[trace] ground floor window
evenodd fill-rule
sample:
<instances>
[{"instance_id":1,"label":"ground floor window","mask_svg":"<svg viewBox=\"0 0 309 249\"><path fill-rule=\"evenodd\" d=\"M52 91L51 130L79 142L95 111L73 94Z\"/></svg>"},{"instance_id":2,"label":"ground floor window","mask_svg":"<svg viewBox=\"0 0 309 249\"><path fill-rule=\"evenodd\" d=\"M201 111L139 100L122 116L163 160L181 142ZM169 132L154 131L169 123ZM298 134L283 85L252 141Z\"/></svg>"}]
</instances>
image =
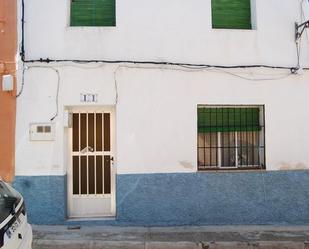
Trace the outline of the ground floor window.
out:
<instances>
[{"instance_id":1,"label":"ground floor window","mask_svg":"<svg viewBox=\"0 0 309 249\"><path fill-rule=\"evenodd\" d=\"M265 169L265 157L264 106L221 106L199 105L198 108L198 170L221 169Z\"/></svg>"}]
</instances>

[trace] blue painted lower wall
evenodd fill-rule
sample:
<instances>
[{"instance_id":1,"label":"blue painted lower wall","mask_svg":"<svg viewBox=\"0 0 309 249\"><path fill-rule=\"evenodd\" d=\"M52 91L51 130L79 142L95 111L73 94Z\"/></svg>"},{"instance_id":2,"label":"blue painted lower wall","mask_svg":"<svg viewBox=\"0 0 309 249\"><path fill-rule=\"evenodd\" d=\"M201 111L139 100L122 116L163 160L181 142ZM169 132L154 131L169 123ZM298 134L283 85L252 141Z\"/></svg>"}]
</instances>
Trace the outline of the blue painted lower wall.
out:
<instances>
[{"instance_id":1,"label":"blue painted lower wall","mask_svg":"<svg viewBox=\"0 0 309 249\"><path fill-rule=\"evenodd\" d=\"M289 224L294 225L309 224L309 171L268 171L264 172L240 172L161 174L145 174L117 175L116 196L117 216L114 220L88 221L78 222L66 221L66 176L35 176L31 177L17 176L14 185L24 196L27 206L30 222L37 224L66 224L109 225L158 226L185 225L196 225L273 224Z\"/></svg>"},{"instance_id":2,"label":"blue painted lower wall","mask_svg":"<svg viewBox=\"0 0 309 249\"><path fill-rule=\"evenodd\" d=\"M25 200L28 218L31 223L38 224L59 224L63 223L66 218L67 201L66 200L66 176L16 176L13 185L23 196Z\"/></svg>"}]
</instances>

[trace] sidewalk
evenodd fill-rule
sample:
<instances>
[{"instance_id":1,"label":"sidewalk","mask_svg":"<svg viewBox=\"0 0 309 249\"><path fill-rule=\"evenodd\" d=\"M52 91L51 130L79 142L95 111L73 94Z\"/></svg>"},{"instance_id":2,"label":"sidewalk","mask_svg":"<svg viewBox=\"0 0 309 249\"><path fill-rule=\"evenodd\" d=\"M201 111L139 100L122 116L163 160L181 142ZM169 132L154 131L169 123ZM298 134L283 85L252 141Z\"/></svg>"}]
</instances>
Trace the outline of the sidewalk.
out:
<instances>
[{"instance_id":1,"label":"sidewalk","mask_svg":"<svg viewBox=\"0 0 309 249\"><path fill-rule=\"evenodd\" d=\"M54 226L33 226L34 237L33 240L33 249L62 249L66 248L71 249L144 249L278 249L309 249L309 226L297 226L293 227L277 226L218 226L196 227L158 227L154 228L134 227L88 227L84 226L80 227Z\"/></svg>"}]
</instances>

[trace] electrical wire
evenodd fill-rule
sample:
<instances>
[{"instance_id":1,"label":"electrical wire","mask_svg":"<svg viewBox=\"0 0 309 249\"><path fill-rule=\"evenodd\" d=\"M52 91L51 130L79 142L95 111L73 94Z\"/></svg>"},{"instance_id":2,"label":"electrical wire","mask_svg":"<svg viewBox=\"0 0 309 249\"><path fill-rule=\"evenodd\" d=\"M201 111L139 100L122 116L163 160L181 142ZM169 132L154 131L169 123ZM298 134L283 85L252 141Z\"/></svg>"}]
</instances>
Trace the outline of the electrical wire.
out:
<instances>
[{"instance_id":1,"label":"electrical wire","mask_svg":"<svg viewBox=\"0 0 309 249\"><path fill-rule=\"evenodd\" d=\"M115 99L115 104L117 104L119 99L118 86L117 74L119 69L123 68L134 69L146 69L151 70L155 69L176 71L191 72L191 73L196 72L206 71L211 72L219 72L227 74L246 80L258 82L256 81L268 81L282 79L289 77L293 73L283 74L271 74L274 76L280 75L279 77L257 78L251 78L243 76L242 75L218 68L202 67L190 67L186 66L178 67L173 66L167 67L162 67L162 65L157 65L156 67L152 66L142 66L138 65L134 66L130 65L118 65L116 69L113 72L114 79ZM57 111L55 115L51 120L52 121L58 114L58 100L60 76L59 72L56 68L49 65L44 66L30 66L27 68L48 68L56 71L58 76L58 82L56 100ZM100 69L105 65L101 65L93 67L73 65L60 65L58 63L56 67L75 67L83 69ZM23 70L22 85L21 90L17 96L18 97L20 96L23 90L24 86L24 74L25 70ZM267 76L271 76L268 73ZM261 74L264 75L266 74Z\"/></svg>"},{"instance_id":2,"label":"electrical wire","mask_svg":"<svg viewBox=\"0 0 309 249\"><path fill-rule=\"evenodd\" d=\"M57 63L56 65L53 65L53 67L62 68L68 67L84 69L86 70L97 69L101 68L105 66L104 64L101 64L93 66L89 66L90 63L83 64L79 65L79 63L69 64L61 64ZM49 67L50 65L43 66L41 65L43 67Z\"/></svg>"},{"instance_id":3,"label":"electrical wire","mask_svg":"<svg viewBox=\"0 0 309 249\"><path fill-rule=\"evenodd\" d=\"M20 97L24 89L25 81L25 71L26 69L23 62L22 77L22 81L21 88L19 92L16 96L16 98Z\"/></svg>"},{"instance_id":4,"label":"electrical wire","mask_svg":"<svg viewBox=\"0 0 309 249\"><path fill-rule=\"evenodd\" d=\"M120 67L119 65L116 69L115 71L114 69L114 80L115 94L115 104L119 103L118 102L118 88L117 77L117 73Z\"/></svg>"},{"instance_id":5,"label":"electrical wire","mask_svg":"<svg viewBox=\"0 0 309 249\"><path fill-rule=\"evenodd\" d=\"M297 64L296 68L299 69L300 67L300 60L301 46L302 40L300 36L298 40L297 37L295 42L296 48L296 52L297 60ZM301 15L300 20L301 18L301 23L303 23L305 19L303 11L303 6L304 0L300 0L300 11Z\"/></svg>"},{"instance_id":6,"label":"electrical wire","mask_svg":"<svg viewBox=\"0 0 309 249\"><path fill-rule=\"evenodd\" d=\"M28 70L35 68L41 68L53 70L56 73L57 77L57 81L56 96L55 100L56 108L55 113L50 120L51 121L52 121L58 116L59 112L59 97L60 83L61 77L60 79L60 74L59 70L53 67L39 66L29 66L27 67L23 66L22 77L22 83L21 88L19 92L16 96L16 98L20 97L23 92L25 83L25 71Z\"/></svg>"},{"instance_id":7,"label":"electrical wire","mask_svg":"<svg viewBox=\"0 0 309 249\"><path fill-rule=\"evenodd\" d=\"M120 65L115 69L113 73L114 77L115 97L115 104L119 103L118 102L119 95L118 90L118 85L117 74L119 70L119 69L123 68L132 69L146 69L151 70L155 69L166 70L178 71L189 72L199 72L203 71L214 72L219 72L227 74L246 80L258 82L259 81L270 81L275 80L284 79L292 75L293 73L291 72L287 74L282 74L281 73L279 77L265 78L253 78L245 77L239 74L230 72L226 70L218 68L211 68L207 67L201 68L184 67L184 69L178 68L169 68L155 67L147 66L149 67L143 66L136 66L124 65ZM275 74L278 75L280 74Z\"/></svg>"},{"instance_id":8,"label":"electrical wire","mask_svg":"<svg viewBox=\"0 0 309 249\"><path fill-rule=\"evenodd\" d=\"M175 62L161 61L149 61L127 60L92 60L70 59L56 59L44 58L29 60L25 59L25 46L24 42L25 34L25 9L24 0L22 0L22 32L21 53L20 51L21 60L25 63L34 63L38 62L42 63L46 63L57 62L55 63L64 62L81 63L85 64L90 63L95 63L118 64L138 64L161 65L179 66L200 67L207 67L227 69L240 68L262 68L281 69L285 69L289 70L293 73L297 72L298 68L291 66L277 66L261 64L241 65L219 65L192 63ZM309 68L302 68L305 70L309 70Z\"/></svg>"},{"instance_id":9,"label":"electrical wire","mask_svg":"<svg viewBox=\"0 0 309 249\"><path fill-rule=\"evenodd\" d=\"M301 41L298 42L297 40L295 44L296 45L296 49L297 61L297 69L301 68L300 67L300 59L301 45Z\"/></svg>"},{"instance_id":10,"label":"electrical wire","mask_svg":"<svg viewBox=\"0 0 309 249\"><path fill-rule=\"evenodd\" d=\"M220 72L234 76L245 80L254 81L268 81L282 79L289 77L289 76L293 74L291 72L282 74L276 74L272 74L272 76L276 76L278 75L278 77L256 78L251 77L246 77L239 74L228 71L220 68L215 68L207 67L201 68L203 67L197 68L188 67L184 66L183 68L185 69L178 68L174 68L168 67L170 68L157 67L133 66L121 65L123 66L118 66L116 70L114 71L114 75L116 75L118 70L121 68L142 69L154 69L167 70L171 70L189 72L198 72L202 71L215 72ZM264 73L263 76L265 75ZM266 75L269 76L271 75Z\"/></svg>"},{"instance_id":11,"label":"electrical wire","mask_svg":"<svg viewBox=\"0 0 309 249\"><path fill-rule=\"evenodd\" d=\"M108 64L122 64L145 65L170 66L176 66L182 68L189 69L185 71L194 71L198 70L200 71L208 69L216 70L243 79L253 81L265 81L283 79L297 72L300 68L300 64L301 42L296 42L297 65L296 67L288 66L277 66L262 64L238 65L217 65L198 63L168 62L170 61L149 61L127 60L91 60L69 59L57 59L43 58L31 60L27 60L25 57L25 46L24 42L25 38L25 7L24 0L22 0L22 33L21 50L20 54L23 65L24 69L25 63L48 63L46 64L52 63L69 62L77 64L103 63ZM236 69L241 68L245 69L252 68L259 68L282 69L290 70L290 73L279 77L271 78L251 78L242 76L242 75L230 72L223 69ZM53 120L57 117L58 113L58 100L59 96L60 76L59 72L56 68L45 66L54 70L57 74L58 79L56 99L56 111L55 115L50 119ZM126 67L128 68L130 66L119 65L114 72L115 96L115 103L119 102L118 101L118 92L117 73L119 68ZM23 69L22 78L22 86L20 91L16 97L18 97L22 94L24 87L24 78L25 70ZM304 0L301 0L301 19L304 20L305 16L303 8L303 4ZM104 65L100 65L95 67L86 67L86 69L94 69L102 67ZM170 70L180 70L179 68L177 69L167 68ZM73 65L59 65L69 67ZM129 68L143 68L139 66L134 67ZM33 68L42 66L29 66ZM309 70L309 68L303 68L303 70ZM306 29L307 39L308 37L308 33ZM148 69L151 67L142 67Z\"/></svg>"},{"instance_id":12,"label":"electrical wire","mask_svg":"<svg viewBox=\"0 0 309 249\"><path fill-rule=\"evenodd\" d=\"M42 58L38 60L24 60L25 63L38 63L36 62L45 63L53 63L53 62L57 63L61 62L84 63L95 63L118 64L135 64L146 65L144 64L153 65L157 65L178 66L183 67L185 66L195 68L201 68L199 67L206 68L204 67L213 68L231 69L242 68L259 68L282 69L286 69L291 71L293 72L298 69L297 68L290 66L275 66L263 64L233 65L225 65L205 64L187 63L179 62L157 61L146 61L124 60L86 60L64 59L48 59L50 58L42 59ZM309 68L304 68L305 70L309 70Z\"/></svg>"},{"instance_id":13,"label":"electrical wire","mask_svg":"<svg viewBox=\"0 0 309 249\"><path fill-rule=\"evenodd\" d=\"M55 115L49 120L52 121L58 116L59 110L59 97L60 81L60 74L58 70L54 68L52 69L56 72L57 76L57 81L58 79L57 83L56 98L56 110Z\"/></svg>"},{"instance_id":14,"label":"electrical wire","mask_svg":"<svg viewBox=\"0 0 309 249\"><path fill-rule=\"evenodd\" d=\"M270 81L275 80L284 79L292 75L293 73L286 74L282 76L278 77L270 78L251 78L242 76L238 74L226 71L227 70L218 69L218 71L223 72L230 75L246 80L253 81Z\"/></svg>"},{"instance_id":15,"label":"electrical wire","mask_svg":"<svg viewBox=\"0 0 309 249\"><path fill-rule=\"evenodd\" d=\"M301 20L303 23L306 19L306 16L304 8L303 4L304 5L305 0L301 0L300 4L301 12ZM306 32L306 36L309 43L309 33L307 28L305 31ZM308 5L306 6L309 6L309 0L308 1ZM309 12L309 9L308 10Z\"/></svg>"},{"instance_id":16,"label":"electrical wire","mask_svg":"<svg viewBox=\"0 0 309 249\"><path fill-rule=\"evenodd\" d=\"M22 32L21 36L22 34L21 47L20 56L22 61L25 62L25 41L24 43L25 37L25 31L24 33L25 25L25 7L24 0L22 0L22 14L21 12L22 16L21 18L22 26Z\"/></svg>"},{"instance_id":17,"label":"electrical wire","mask_svg":"<svg viewBox=\"0 0 309 249\"><path fill-rule=\"evenodd\" d=\"M297 69L300 69L301 67L300 63L301 57L301 53L302 39L301 37L298 39L296 39L296 44L297 62ZM301 0L299 1L300 7L300 17L301 23L304 23L306 21L306 17L304 9L304 1L306 0ZM308 42L309 42L308 29L306 28L304 28ZM304 70L308 70L308 68L303 68ZM309 1L308 2L309 4Z\"/></svg>"}]
</instances>

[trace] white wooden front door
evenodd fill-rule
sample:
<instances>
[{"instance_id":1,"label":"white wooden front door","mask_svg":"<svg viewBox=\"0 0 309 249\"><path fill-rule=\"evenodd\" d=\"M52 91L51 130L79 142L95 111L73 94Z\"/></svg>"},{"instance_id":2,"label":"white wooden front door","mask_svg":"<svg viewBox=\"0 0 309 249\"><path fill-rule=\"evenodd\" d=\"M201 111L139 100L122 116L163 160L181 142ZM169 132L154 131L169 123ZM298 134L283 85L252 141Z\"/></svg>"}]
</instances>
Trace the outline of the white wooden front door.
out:
<instances>
[{"instance_id":1,"label":"white wooden front door","mask_svg":"<svg viewBox=\"0 0 309 249\"><path fill-rule=\"evenodd\" d=\"M70 218L102 217L115 215L114 201L115 193L115 173L113 167L113 155L112 151L113 141L113 111L73 111L72 116L72 128L70 134L71 145L70 152L70 167L68 171L68 191L69 197L68 206Z\"/></svg>"}]
</instances>

